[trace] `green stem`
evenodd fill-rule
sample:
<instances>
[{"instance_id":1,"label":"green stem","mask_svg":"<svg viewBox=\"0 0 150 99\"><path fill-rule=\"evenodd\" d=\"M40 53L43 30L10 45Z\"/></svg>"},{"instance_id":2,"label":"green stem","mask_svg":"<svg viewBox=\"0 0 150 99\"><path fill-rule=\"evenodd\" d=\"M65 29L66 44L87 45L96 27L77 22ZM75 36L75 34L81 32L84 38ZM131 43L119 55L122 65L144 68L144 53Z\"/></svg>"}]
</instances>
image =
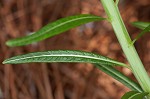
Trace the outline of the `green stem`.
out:
<instances>
[{"instance_id":1,"label":"green stem","mask_svg":"<svg viewBox=\"0 0 150 99\"><path fill-rule=\"evenodd\" d=\"M107 14L109 19L110 19L110 22L112 25L116 35L123 50L131 66L133 73L141 86L143 90L150 93L150 80L148 75L140 59L134 46L130 46L131 41L132 42L129 35L127 30L125 26L123 21L122 20L120 13L118 9L118 7L115 3L114 0L101 0L102 4L103 5L105 10Z\"/></svg>"}]
</instances>

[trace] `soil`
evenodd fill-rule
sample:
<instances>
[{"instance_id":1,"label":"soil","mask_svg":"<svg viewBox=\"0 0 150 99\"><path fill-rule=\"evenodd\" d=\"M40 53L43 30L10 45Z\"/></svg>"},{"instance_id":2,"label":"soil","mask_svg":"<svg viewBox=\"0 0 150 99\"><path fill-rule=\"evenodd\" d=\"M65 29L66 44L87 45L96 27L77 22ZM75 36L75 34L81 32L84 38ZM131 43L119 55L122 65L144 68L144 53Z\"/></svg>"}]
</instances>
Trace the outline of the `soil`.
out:
<instances>
[{"instance_id":1,"label":"soil","mask_svg":"<svg viewBox=\"0 0 150 99\"><path fill-rule=\"evenodd\" d=\"M127 63L127 61L115 36L113 30L111 26L108 22L104 21L100 22L95 22L80 26L57 36L27 46L19 47L7 47L5 43L7 40L23 36L38 30L43 26L60 18L72 15L83 14L92 14L100 16L106 17L105 13L101 4L98 0L0 0L0 47L0 51L1 55L0 62L0 99L119 99L126 92L130 90L117 81L102 72L90 64L84 64L76 63L72 64L68 63L38 63L25 64L13 65L2 65L2 61L6 58L21 54L38 51L53 50L63 49L78 50L82 50L96 53L121 61ZM134 21L150 21L150 0L120 0L119 8L124 21L131 36L133 38L141 31L129 24ZM150 75L150 34L148 33L136 42L135 46L142 60L145 67ZM116 68L126 75L135 80L134 76L132 74L128 69L122 68Z\"/></svg>"}]
</instances>

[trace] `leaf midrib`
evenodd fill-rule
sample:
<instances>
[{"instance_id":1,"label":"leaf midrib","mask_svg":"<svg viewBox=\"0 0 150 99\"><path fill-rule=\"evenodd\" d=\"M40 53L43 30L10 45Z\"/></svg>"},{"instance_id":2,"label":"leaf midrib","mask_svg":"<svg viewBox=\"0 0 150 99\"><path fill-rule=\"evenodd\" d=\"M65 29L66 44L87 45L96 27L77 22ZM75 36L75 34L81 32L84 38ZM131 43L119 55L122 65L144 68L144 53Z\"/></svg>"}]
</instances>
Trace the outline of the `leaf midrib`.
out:
<instances>
[{"instance_id":1,"label":"leaf midrib","mask_svg":"<svg viewBox=\"0 0 150 99\"><path fill-rule=\"evenodd\" d=\"M7 63L14 61L17 61L27 59L33 58L44 57L55 57L53 56L58 57L73 57L86 58L99 60L107 62L111 63L109 62L111 62L115 64L119 64L117 65L121 64L121 66L124 65L122 66L127 66L125 64L118 62L111 61L109 58L109 60L102 58L100 58L88 56L83 55L85 56L79 55L67 55L63 54L65 55L61 54L62 55L58 54L59 55L54 54L56 55L41 55L29 57L21 58L18 57L18 59L8 60Z\"/></svg>"},{"instance_id":2,"label":"leaf midrib","mask_svg":"<svg viewBox=\"0 0 150 99\"><path fill-rule=\"evenodd\" d=\"M46 30L46 31L44 31L44 33L38 32L38 35L36 31L35 33L28 36L32 36L35 35L34 37L31 38L22 39L22 40L20 40L20 42L19 42L20 43L20 42L24 42L25 40L32 39L39 37L39 36L46 34L47 32L51 31L52 29L55 29L55 28L59 27L67 23L70 23L77 20L80 20L80 19L88 19L88 18L94 18L90 16L90 17L88 17L86 16L86 17L82 17L82 18L76 18L76 19L69 20L61 23L59 25L57 25L51 28ZM37 35L35 35L36 33ZM94 17L96 18L95 16ZM98 18L97 19L98 19ZM42 28L41 28L42 29Z\"/></svg>"},{"instance_id":3,"label":"leaf midrib","mask_svg":"<svg viewBox=\"0 0 150 99\"><path fill-rule=\"evenodd\" d=\"M127 82L129 81L125 81L127 80L125 79L121 76L119 75L115 72L110 71L107 67L106 69L105 66L102 67L109 71L115 75L119 77L127 83L133 87L137 90L140 91L135 87L137 86L135 86L131 83L129 82L131 81Z\"/></svg>"},{"instance_id":4,"label":"leaf midrib","mask_svg":"<svg viewBox=\"0 0 150 99\"><path fill-rule=\"evenodd\" d=\"M136 96L142 93L137 93L128 98L131 99Z\"/></svg>"}]
</instances>

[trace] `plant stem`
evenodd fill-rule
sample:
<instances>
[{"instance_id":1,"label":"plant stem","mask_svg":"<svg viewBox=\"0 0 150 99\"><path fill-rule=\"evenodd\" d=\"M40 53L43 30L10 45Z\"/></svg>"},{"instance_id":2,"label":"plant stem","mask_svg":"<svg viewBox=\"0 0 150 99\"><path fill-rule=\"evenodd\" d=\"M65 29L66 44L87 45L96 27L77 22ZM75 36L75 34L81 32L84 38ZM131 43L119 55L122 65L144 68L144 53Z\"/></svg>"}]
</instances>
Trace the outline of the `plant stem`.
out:
<instances>
[{"instance_id":1,"label":"plant stem","mask_svg":"<svg viewBox=\"0 0 150 99\"><path fill-rule=\"evenodd\" d=\"M118 7L115 3L114 0L101 0L102 4L103 5L106 12L110 21L110 22L112 25L116 35L123 50L131 66L133 73L138 81L142 88L145 92L149 92L150 94L150 80L148 75L140 59L134 46L135 45L131 46L130 45L131 41L132 42L129 35L127 30L125 26L123 21L122 20L120 13L118 9ZM149 98L150 99L150 95Z\"/></svg>"}]
</instances>

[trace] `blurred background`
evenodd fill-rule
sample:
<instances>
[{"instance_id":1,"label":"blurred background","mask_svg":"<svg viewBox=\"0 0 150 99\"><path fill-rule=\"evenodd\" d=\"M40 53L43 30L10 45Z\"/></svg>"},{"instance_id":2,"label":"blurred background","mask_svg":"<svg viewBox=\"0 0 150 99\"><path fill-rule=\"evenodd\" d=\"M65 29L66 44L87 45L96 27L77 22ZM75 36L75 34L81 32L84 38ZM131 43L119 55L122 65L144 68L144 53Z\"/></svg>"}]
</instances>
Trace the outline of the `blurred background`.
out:
<instances>
[{"instance_id":1,"label":"blurred background","mask_svg":"<svg viewBox=\"0 0 150 99\"><path fill-rule=\"evenodd\" d=\"M13 56L27 53L37 51L63 49L82 50L96 53L101 54L120 61L127 63L110 24L106 21L89 23L73 29L55 37L47 39L43 41L26 46L20 47L8 47L4 44L7 40L22 36L27 35L32 32L36 31L48 23L56 20L60 18L72 15L83 14L92 14L100 16L106 17L105 13L101 4L99 0L0 0L0 56L0 99L119 99L126 92L130 90L125 87L120 83L112 78L108 76L90 64L81 64L77 63L73 64L65 63L38 63L25 64L13 65L2 65L2 61L7 58ZM131 36L133 39L140 31L140 30L130 25L131 22L139 20L142 21L150 21L150 0L120 0L119 8L124 21ZM148 33L136 42L135 46L145 66L146 70L150 73L150 34ZM126 75L133 79L135 79L131 72L127 69L123 68L116 68L121 71Z\"/></svg>"}]
</instances>

